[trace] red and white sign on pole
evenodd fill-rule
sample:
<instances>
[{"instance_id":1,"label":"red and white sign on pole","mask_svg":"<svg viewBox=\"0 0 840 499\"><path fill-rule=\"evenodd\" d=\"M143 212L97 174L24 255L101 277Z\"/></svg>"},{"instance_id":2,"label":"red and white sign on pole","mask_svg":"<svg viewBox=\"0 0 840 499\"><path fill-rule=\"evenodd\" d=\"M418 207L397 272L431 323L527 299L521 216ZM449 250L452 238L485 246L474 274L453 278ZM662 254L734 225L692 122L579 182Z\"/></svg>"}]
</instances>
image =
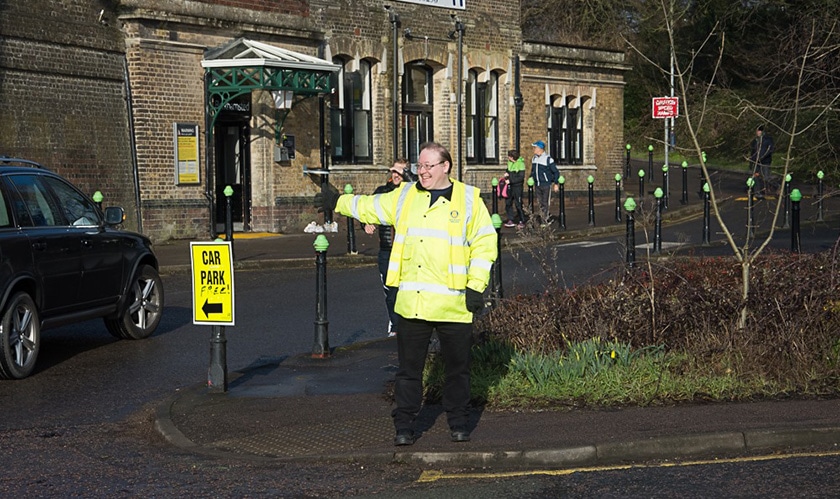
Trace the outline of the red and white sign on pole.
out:
<instances>
[{"instance_id":1,"label":"red and white sign on pole","mask_svg":"<svg viewBox=\"0 0 840 499\"><path fill-rule=\"evenodd\" d=\"M675 118L679 116L679 97L656 97L652 99L652 116L654 119L659 118Z\"/></svg>"}]
</instances>

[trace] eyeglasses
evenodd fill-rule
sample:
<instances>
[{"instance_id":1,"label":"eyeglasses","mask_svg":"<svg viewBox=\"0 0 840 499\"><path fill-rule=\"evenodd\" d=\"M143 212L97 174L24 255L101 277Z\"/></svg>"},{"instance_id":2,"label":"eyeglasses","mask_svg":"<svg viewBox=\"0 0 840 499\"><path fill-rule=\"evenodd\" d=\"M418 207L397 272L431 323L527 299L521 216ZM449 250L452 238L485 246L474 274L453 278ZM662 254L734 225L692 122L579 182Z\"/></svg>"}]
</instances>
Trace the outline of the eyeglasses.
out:
<instances>
[{"instance_id":1,"label":"eyeglasses","mask_svg":"<svg viewBox=\"0 0 840 499\"><path fill-rule=\"evenodd\" d=\"M418 172L425 170L428 171L437 166L447 161L443 160L442 161L432 164L423 164L419 163L417 164L417 168Z\"/></svg>"}]
</instances>

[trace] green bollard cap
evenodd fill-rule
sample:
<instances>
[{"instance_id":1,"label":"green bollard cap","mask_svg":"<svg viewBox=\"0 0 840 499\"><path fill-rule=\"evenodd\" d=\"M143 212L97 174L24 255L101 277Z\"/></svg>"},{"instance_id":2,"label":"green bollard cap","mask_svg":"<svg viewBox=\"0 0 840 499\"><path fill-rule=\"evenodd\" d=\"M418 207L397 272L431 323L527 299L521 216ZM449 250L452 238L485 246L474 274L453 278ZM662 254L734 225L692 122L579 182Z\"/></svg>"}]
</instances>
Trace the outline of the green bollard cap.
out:
<instances>
[{"instance_id":1,"label":"green bollard cap","mask_svg":"<svg viewBox=\"0 0 840 499\"><path fill-rule=\"evenodd\" d=\"M227 185L224 190L223 192L226 197L228 197L232 196L234 192L233 188L229 185Z\"/></svg>"},{"instance_id":2,"label":"green bollard cap","mask_svg":"<svg viewBox=\"0 0 840 499\"><path fill-rule=\"evenodd\" d=\"M348 183L344 187L344 193L347 194L352 194L354 190L353 189L352 185Z\"/></svg>"},{"instance_id":3,"label":"green bollard cap","mask_svg":"<svg viewBox=\"0 0 840 499\"><path fill-rule=\"evenodd\" d=\"M621 174L616 174L615 176L615 180L616 182L620 182L622 179L622 178Z\"/></svg>"},{"instance_id":4,"label":"green bollard cap","mask_svg":"<svg viewBox=\"0 0 840 499\"><path fill-rule=\"evenodd\" d=\"M710 192L710 185L709 187L708 183L704 183L703 187L703 191L706 193Z\"/></svg>"},{"instance_id":5,"label":"green bollard cap","mask_svg":"<svg viewBox=\"0 0 840 499\"><path fill-rule=\"evenodd\" d=\"M587 178L587 182L590 184L594 183L594 176L590 175Z\"/></svg>"},{"instance_id":6,"label":"green bollard cap","mask_svg":"<svg viewBox=\"0 0 840 499\"><path fill-rule=\"evenodd\" d=\"M560 175L558 178L558 184L562 185L565 184L566 179L565 178L563 175Z\"/></svg>"},{"instance_id":7,"label":"green bollard cap","mask_svg":"<svg viewBox=\"0 0 840 499\"><path fill-rule=\"evenodd\" d=\"M793 189L791 192L790 197L791 201L796 202L797 202L801 201L802 197L802 195L799 189Z\"/></svg>"},{"instance_id":8,"label":"green bollard cap","mask_svg":"<svg viewBox=\"0 0 840 499\"><path fill-rule=\"evenodd\" d=\"M100 203L101 203L104 197L102 193L101 192L97 190L93 195L92 198L95 202Z\"/></svg>"},{"instance_id":9,"label":"green bollard cap","mask_svg":"<svg viewBox=\"0 0 840 499\"><path fill-rule=\"evenodd\" d=\"M792 178L792 176L791 174L787 174L785 177L785 182L791 182Z\"/></svg>"},{"instance_id":10,"label":"green bollard cap","mask_svg":"<svg viewBox=\"0 0 840 499\"><path fill-rule=\"evenodd\" d=\"M223 239L219 237L218 237L216 238L215 238L214 242L224 242L224 239Z\"/></svg>"},{"instance_id":11,"label":"green bollard cap","mask_svg":"<svg viewBox=\"0 0 840 499\"><path fill-rule=\"evenodd\" d=\"M683 161L681 164L682 168L686 168L688 167L688 163L687 161Z\"/></svg>"},{"instance_id":12,"label":"green bollard cap","mask_svg":"<svg viewBox=\"0 0 840 499\"><path fill-rule=\"evenodd\" d=\"M495 213L491 215L491 220L494 227L494 228L498 230L502 225L502 221L501 218L498 213Z\"/></svg>"},{"instance_id":13,"label":"green bollard cap","mask_svg":"<svg viewBox=\"0 0 840 499\"><path fill-rule=\"evenodd\" d=\"M654 197L658 199L662 198L664 194L663 190L659 187L657 187L654 192Z\"/></svg>"},{"instance_id":14,"label":"green bollard cap","mask_svg":"<svg viewBox=\"0 0 840 499\"><path fill-rule=\"evenodd\" d=\"M317 252L325 252L328 248L329 242L325 235L319 234L314 241L313 246Z\"/></svg>"},{"instance_id":15,"label":"green bollard cap","mask_svg":"<svg viewBox=\"0 0 840 499\"><path fill-rule=\"evenodd\" d=\"M629 212L631 212L635 211L636 207L637 206L635 201L632 197L628 197L625 202L624 204L624 208Z\"/></svg>"},{"instance_id":16,"label":"green bollard cap","mask_svg":"<svg viewBox=\"0 0 840 499\"><path fill-rule=\"evenodd\" d=\"M494 187L498 186L499 182L499 180L495 177L491 179L491 185Z\"/></svg>"},{"instance_id":17,"label":"green bollard cap","mask_svg":"<svg viewBox=\"0 0 840 499\"><path fill-rule=\"evenodd\" d=\"M668 172L669 168L670 167L666 164L662 166L662 171L664 172Z\"/></svg>"},{"instance_id":18,"label":"green bollard cap","mask_svg":"<svg viewBox=\"0 0 840 499\"><path fill-rule=\"evenodd\" d=\"M531 177L529 177L527 181L528 186L533 186L534 184L534 179Z\"/></svg>"},{"instance_id":19,"label":"green bollard cap","mask_svg":"<svg viewBox=\"0 0 840 499\"><path fill-rule=\"evenodd\" d=\"M631 148L631 144L627 143L629 144L625 144L627 145L625 146L627 151L630 151L632 147Z\"/></svg>"},{"instance_id":20,"label":"green bollard cap","mask_svg":"<svg viewBox=\"0 0 840 499\"><path fill-rule=\"evenodd\" d=\"M751 177L747 179L746 184L749 187L747 188L752 188L755 184L755 180Z\"/></svg>"},{"instance_id":21,"label":"green bollard cap","mask_svg":"<svg viewBox=\"0 0 840 499\"><path fill-rule=\"evenodd\" d=\"M648 147L648 151L651 152L655 149L654 148L653 145L649 145Z\"/></svg>"},{"instance_id":22,"label":"green bollard cap","mask_svg":"<svg viewBox=\"0 0 840 499\"><path fill-rule=\"evenodd\" d=\"M707 156L705 151L701 151L702 161L705 163L707 160Z\"/></svg>"},{"instance_id":23,"label":"green bollard cap","mask_svg":"<svg viewBox=\"0 0 840 499\"><path fill-rule=\"evenodd\" d=\"M817 174L818 179L822 180L824 177L824 172L820 170Z\"/></svg>"},{"instance_id":24,"label":"green bollard cap","mask_svg":"<svg viewBox=\"0 0 840 499\"><path fill-rule=\"evenodd\" d=\"M645 172L644 169L640 169L638 172L638 176L641 178L643 178L645 176Z\"/></svg>"}]
</instances>

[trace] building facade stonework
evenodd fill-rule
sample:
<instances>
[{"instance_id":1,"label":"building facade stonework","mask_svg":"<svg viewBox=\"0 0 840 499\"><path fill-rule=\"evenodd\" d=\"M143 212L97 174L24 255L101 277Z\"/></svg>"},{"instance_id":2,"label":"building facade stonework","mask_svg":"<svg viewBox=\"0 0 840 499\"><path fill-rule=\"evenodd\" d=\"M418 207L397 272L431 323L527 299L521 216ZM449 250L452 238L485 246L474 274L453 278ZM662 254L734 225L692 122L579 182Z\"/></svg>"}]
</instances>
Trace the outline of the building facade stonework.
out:
<instances>
[{"instance_id":1,"label":"building facade stonework","mask_svg":"<svg viewBox=\"0 0 840 499\"><path fill-rule=\"evenodd\" d=\"M0 127L0 154L25 156L43 162L90 192L101 190L107 204L122 204L130 215L127 223L159 241L174 238L204 238L224 232L225 187L231 185L234 227L237 231L298 232L311 220L323 221L311 205L326 173L336 187L351 184L357 193L368 193L384 182L395 155L414 162L420 142L432 139L448 147L454 156L453 175L488 192L491 179L504 173L507 149L518 147L529 165L534 140L546 141L566 180L567 191L585 191L589 174L596 178L596 190L610 191L623 165L623 53L597 49L532 43L522 39L518 1L467 0L465 10L452 10L396 1L370 0L190 0L169 3L158 0L32 0L33 8L3 3L0 8L0 104L5 112ZM329 88L319 94L286 94L269 85L254 88L216 107L207 91L208 68L215 64L239 64L226 56L243 47L242 57L259 57L263 48L277 48L283 57L317 57L332 76ZM175 123L198 126L197 181L180 181L176 159ZM522 96L518 121L516 89Z\"/></svg>"}]
</instances>

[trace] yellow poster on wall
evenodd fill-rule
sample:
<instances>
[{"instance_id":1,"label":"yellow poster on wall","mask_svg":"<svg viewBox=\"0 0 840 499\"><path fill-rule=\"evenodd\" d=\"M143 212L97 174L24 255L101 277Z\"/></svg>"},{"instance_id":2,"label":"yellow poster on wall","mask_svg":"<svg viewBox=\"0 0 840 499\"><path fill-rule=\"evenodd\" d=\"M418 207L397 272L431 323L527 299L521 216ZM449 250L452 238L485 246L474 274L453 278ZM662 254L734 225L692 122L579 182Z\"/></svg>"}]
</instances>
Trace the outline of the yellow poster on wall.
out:
<instances>
[{"instance_id":1,"label":"yellow poster on wall","mask_svg":"<svg viewBox=\"0 0 840 499\"><path fill-rule=\"evenodd\" d=\"M199 148L198 125L186 123L174 123L174 134L176 181L176 185L187 184L200 184L199 165Z\"/></svg>"}]
</instances>

